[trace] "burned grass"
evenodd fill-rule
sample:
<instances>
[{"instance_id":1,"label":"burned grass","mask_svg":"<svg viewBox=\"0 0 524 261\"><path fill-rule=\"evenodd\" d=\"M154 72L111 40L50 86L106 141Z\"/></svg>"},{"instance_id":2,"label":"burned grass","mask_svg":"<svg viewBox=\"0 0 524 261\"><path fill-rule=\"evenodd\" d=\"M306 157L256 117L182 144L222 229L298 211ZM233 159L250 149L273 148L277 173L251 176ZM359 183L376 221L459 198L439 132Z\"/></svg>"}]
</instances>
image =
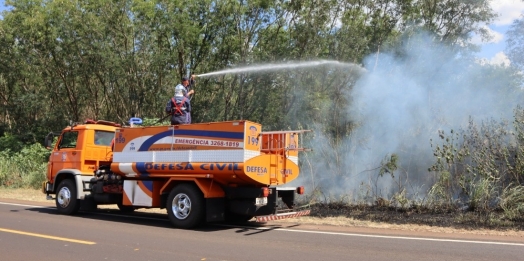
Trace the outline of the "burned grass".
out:
<instances>
[{"instance_id":1,"label":"burned grass","mask_svg":"<svg viewBox=\"0 0 524 261\"><path fill-rule=\"evenodd\" d=\"M366 221L401 225L422 225L448 228L472 230L482 229L499 230L511 230L524 231L524 219L508 220L504 215L503 211L495 211L488 213L484 213L459 209L450 207L446 208L438 207L434 208L424 207L413 207L404 209L385 206L359 205L351 205L340 203L319 203L311 206L311 216L319 218L334 218L339 217L366 222Z\"/></svg>"}]
</instances>

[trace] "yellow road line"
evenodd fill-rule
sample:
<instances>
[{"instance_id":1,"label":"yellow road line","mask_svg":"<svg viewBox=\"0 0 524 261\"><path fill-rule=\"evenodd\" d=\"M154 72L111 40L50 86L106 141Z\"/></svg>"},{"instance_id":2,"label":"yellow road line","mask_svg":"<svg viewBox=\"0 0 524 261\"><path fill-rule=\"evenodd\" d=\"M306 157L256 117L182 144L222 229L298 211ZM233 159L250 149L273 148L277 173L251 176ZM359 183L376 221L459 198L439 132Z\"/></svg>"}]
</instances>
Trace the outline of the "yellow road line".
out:
<instances>
[{"instance_id":1,"label":"yellow road line","mask_svg":"<svg viewBox=\"0 0 524 261\"><path fill-rule=\"evenodd\" d=\"M30 236L38 237L56 240L65 241L75 243L91 245L96 244L96 242L79 240L67 238L52 236L42 234L32 233L22 231L7 229L0 228L0 231L5 232L18 234Z\"/></svg>"}]
</instances>

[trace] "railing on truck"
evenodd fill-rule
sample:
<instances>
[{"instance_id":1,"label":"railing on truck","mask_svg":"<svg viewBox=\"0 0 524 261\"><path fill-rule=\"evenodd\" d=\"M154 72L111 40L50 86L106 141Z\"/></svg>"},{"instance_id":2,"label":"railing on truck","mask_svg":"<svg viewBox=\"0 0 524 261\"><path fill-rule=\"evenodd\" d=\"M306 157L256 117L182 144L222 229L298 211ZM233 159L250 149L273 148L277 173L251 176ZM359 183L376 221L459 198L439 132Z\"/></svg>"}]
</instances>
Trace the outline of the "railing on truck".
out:
<instances>
[{"instance_id":1,"label":"railing on truck","mask_svg":"<svg viewBox=\"0 0 524 261\"><path fill-rule=\"evenodd\" d=\"M286 160L281 160L281 157L288 158L293 161L298 165L298 152L307 151L311 151L311 149L302 147L302 139L300 134L311 131L309 130L296 130L292 131L269 131L260 133L260 137L261 143L260 152L263 153L275 155L275 157L271 157L270 167L274 170L270 179L270 184L278 184L277 174L282 174L282 182L287 184L288 173L279 173L280 171L284 171L287 169L286 164Z\"/></svg>"},{"instance_id":2,"label":"railing on truck","mask_svg":"<svg viewBox=\"0 0 524 261\"><path fill-rule=\"evenodd\" d=\"M262 142L261 152L268 153L274 153L292 151L300 152L303 151L311 151L311 149L302 147L302 140L301 136L296 134L301 134L312 131L310 130L296 130L294 131L273 131L261 132L260 134Z\"/></svg>"}]
</instances>

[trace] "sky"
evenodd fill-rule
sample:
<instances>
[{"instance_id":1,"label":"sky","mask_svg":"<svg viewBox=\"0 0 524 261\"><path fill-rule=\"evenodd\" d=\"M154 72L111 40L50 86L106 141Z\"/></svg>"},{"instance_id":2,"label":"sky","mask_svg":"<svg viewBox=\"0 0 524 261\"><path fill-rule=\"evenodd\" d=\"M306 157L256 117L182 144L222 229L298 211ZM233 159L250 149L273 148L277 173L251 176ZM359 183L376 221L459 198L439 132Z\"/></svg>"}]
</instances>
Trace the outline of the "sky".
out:
<instances>
[{"instance_id":1,"label":"sky","mask_svg":"<svg viewBox=\"0 0 524 261\"><path fill-rule=\"evenodd\" d=\"M489 63L509 65L509 61L504 53L506 38L505 34L514 20L520 18L524 13L524 0L492 0L491 5L493 9L498 15L498 16L492 24L486 25L489 29L493 38L489 43L481 43L478 37L473 37L472 41L477 44L480 44L481 50L478 54L478 58L484 59Z\"/></svg>"},{"instance_id":2,"label":"sky","mask_svg":"<svg viewBox=\"0 0 524 261\"><path fill-rule=\"evenodd\" d=\"M505 34L514 20L520 18L524 13L524 0L491 0L492 9L499 15L491 25L483 25L488 28L491 33L493 39L489 42L481 42L479 37L473 37L472 42L481 45L481 50L478 54L479 59L483 60L488 63L509 65L509 60L504 53L506 39ZM0 0L0 11L6 10L4 4L5 0Z\"/></svg>"}]
</instances>

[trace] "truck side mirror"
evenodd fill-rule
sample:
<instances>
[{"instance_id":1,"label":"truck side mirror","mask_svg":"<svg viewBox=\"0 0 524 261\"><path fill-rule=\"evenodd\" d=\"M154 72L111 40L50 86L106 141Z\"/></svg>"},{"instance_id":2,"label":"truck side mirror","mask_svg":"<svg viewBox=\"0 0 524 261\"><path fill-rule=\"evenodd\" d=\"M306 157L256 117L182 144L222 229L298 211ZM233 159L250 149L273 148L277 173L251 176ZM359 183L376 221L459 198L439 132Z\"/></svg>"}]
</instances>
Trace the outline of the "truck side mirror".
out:
<instances>
[{"instance_id":1,"label":"truck side mirror","mask_svg":"<svg viewBox=\"0 0 524 261\"><path fill-rule=\"evenodd\" d=\"M47 149L51 149L52 144L54 137L54 136L53 132L50 132L45 138L44 145Z\"/></svg>"}]
</instances>

